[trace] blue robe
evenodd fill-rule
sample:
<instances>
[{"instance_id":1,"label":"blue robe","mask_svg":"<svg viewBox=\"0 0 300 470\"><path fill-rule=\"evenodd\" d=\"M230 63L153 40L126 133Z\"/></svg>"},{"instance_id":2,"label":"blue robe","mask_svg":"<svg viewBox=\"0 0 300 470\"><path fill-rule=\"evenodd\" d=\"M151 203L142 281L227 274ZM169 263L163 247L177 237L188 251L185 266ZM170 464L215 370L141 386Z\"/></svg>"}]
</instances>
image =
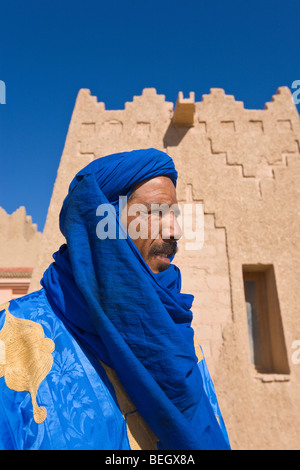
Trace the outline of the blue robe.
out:
<instances>
[{"instance_id":1,"label":"blue robe","mask_svg":"<svg viewBox=\"0 0 300 470\"><path fill-rule=\"evenodd\" d=\"M46 417L42 423L37 423L34 418L32 400L29 390L16 391L8 387L5 380L5 373L0 379L0 450L131 450L127 424L128 416L122 414L114 388L99 360L92 355L76 341L63 323L54 313L49 303L44 288L28 295L10 302L8 308L10 313L14 318L23 319L41 325L44 337L53 340L54 350L51 354L53 361L51 369L39 385L36 396L38 407L45 407ZM227 441L228 437L218 404L214 388L203 356L200 353L199 370L202 376L209 405L214 413ZM7 317L6 311L0 307L0 331L2 331ZM155 443L152 449L160 448L159 442ZM40 368L43 364L37 364Z\"/></svg>"}]
</instances>

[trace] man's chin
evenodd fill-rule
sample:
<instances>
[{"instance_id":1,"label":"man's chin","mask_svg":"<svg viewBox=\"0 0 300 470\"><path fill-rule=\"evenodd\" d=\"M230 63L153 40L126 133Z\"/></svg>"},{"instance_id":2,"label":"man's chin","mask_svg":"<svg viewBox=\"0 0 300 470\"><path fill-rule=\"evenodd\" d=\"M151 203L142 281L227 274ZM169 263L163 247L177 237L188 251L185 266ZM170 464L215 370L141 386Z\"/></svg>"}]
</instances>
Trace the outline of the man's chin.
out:
<instances>
[{"instance_id":1,"label":"man's chin","mask_svg":"<svg viewBox=\"0 0 300 470\"><path fill-rule=\"evenodd\" d=\"M151 264L150 262L149 265L150 269L155 273L163 272L163 271L167 270L170 266L170 259L162 256L155 256L155 260L152 260Z\"/></svg>"}]
</instances>

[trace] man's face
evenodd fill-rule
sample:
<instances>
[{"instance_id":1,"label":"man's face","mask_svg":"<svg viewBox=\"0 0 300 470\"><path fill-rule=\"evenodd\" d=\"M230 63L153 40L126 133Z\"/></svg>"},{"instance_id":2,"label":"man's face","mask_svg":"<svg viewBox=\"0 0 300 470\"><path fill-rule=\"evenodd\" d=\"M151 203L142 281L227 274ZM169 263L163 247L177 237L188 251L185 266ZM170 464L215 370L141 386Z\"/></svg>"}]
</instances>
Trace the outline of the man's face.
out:
<instances>
[{"instance_id":1,"label":"man's face","mask_svg":"<svg viewBox=\"0 0 300 470\"><path fill-rule=\"evenodd\" d=\"M175 187L171 180L167 177L161 176L143 182L136 185L129 199L126 207L127 213L126 229L139 251L144 260L152 271L156 273L166 270L170 265L170 258L176 253L177 247L175 242L181 237L182 233L179 225L176 219L179 213ZM135 237L131 236L133 225L139 235Z\"/></svg>"}]
</instances>

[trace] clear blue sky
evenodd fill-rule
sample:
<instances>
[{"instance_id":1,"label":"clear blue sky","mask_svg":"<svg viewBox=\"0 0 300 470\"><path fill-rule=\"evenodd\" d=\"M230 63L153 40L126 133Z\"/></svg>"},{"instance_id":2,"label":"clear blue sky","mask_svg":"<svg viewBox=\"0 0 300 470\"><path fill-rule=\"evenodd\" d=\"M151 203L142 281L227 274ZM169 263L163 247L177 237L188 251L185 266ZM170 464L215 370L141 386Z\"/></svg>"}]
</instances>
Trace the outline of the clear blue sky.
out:
<instances>
[{"instance_id":1,"label":"clear blue sky","mask_svg":"<svg viewBox=\"0 0 300 470\"><path fill-rule=\"evenodd\" d=\"M99 101L104 101L107 109L123 109L125 102L140 94L145 87L154 87L170 101L175 103L179 90L186 96L194 90L197 101L213 87L224 88L227 93L244 102L246 108L263 109L265 102L270 101L279 86L291 86L294 80L300 80L300 0L99 0L10 0L0 2L0 79L6 83L6 105L0 105L0 204L9 214L23 204L39 230L43 229L55 179L77 93L80 88L89 88Z\"/></svg>"}]
</instances>

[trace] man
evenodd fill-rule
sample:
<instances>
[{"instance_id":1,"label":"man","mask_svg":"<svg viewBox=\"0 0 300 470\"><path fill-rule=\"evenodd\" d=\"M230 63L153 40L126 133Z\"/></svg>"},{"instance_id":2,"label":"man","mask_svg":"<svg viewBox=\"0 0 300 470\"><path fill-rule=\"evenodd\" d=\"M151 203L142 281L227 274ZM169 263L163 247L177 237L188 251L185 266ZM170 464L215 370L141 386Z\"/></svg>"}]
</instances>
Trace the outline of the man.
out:
<instances>
[{"instance_id":1,"label":"man","mask_svg":"<svg viewBox=\"0 0 300 470\"><path fill-rule=\"evenodd\" d=\"M200 350L196 357L191 308L193 296L180 293L181 280L179 269L171 263L176 251L176 240L182 235L176 219L177 211L176 186L177 174L172 159L154 148L113 155L96 160L77 174L71 184L60 214L60 228L67 241L54 256L54 261L44 273L41 290L5 304L0 315L0 401L0 448L9 449L154 449L181 450L204 449L229 449L228 437L218 406L213 386ZM158 213L153 224L152 204L168 207L167 214ZM124 209L120 196L126 196L128 203ZM131 210L138 207L138 214ZM164 223L168 214L169 224Z\"/></svg>"}]
</instances>

